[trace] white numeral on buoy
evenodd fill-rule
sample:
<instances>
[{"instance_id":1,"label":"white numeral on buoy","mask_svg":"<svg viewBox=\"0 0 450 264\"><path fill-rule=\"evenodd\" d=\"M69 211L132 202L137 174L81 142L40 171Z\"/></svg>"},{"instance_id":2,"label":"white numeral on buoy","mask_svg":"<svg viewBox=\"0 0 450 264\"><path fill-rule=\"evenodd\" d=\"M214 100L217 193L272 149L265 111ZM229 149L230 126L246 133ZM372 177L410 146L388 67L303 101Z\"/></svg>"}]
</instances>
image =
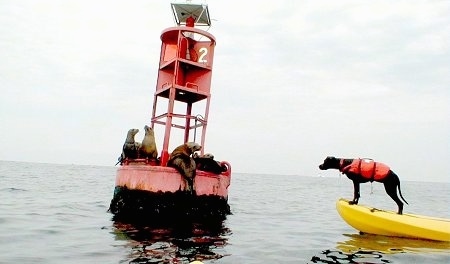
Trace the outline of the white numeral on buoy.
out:
<instances>
[{"instance_id":1,"label":"white numeral on buoy","mask_svg":"<svg viewBox=\"0 0 450 264\"><path fill-rule=\"evenodd\" d=\"M204 47L202 48L200 48L199 51L200 55L198 61L200 63L207 63L207 60L205 58L208 52L208 49Z\"/></svg>"}]
</instances>

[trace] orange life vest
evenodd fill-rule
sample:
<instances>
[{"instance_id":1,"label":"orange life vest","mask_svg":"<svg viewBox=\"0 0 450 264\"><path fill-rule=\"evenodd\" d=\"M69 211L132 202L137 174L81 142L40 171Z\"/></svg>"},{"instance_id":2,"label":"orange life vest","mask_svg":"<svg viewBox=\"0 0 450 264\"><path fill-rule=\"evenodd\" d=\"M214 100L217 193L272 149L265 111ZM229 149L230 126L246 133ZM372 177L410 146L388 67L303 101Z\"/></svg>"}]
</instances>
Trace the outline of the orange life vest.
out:
<instances>
[{"instance_id":1,"label":"orange life vest","mask_svg":"<svg viewBox=\"0 0 450 264\"><path fill-rule=\"evenodd\" d=\"M379 162L375 162L370 159L354 159L352 163L342 168L343 159L341 162L341 167L340 169L343 174L349 172L353 173L358 174L369 180L374 181L381 180L385 178L390 170L390 167L384 164Z\"/></svg>"}]
</instances>

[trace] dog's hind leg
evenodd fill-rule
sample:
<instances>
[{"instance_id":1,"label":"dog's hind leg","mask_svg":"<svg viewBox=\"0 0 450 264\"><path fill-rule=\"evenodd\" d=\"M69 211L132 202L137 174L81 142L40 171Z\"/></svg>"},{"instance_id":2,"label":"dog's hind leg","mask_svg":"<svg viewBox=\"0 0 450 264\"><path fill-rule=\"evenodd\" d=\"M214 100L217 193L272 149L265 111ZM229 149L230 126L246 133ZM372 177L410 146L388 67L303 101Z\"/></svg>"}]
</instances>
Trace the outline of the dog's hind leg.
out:
<instances>
[{"instance_id":1,"label":"dog's hind leg","mask_svg":"<svg viewBox=\"0 0 450 264\"><path fill-rule=\"evenodd\" d=\"M402 214L403 208L403 203L399 198L397 194L397 185L399 184L393 184L393 182L391 182L387 181L389 182L384 182L384 186L387 194L395 201L398 206L398 214Z\"/></svg>"},{"instance_id":2,"label":"dog's hind leg","mask_svg":"<svg viewBox=\"0 0 450 264\"><path fill-rule=\"evenodd\" d=\"M394 178L393 182L394 180L397 184L398 182L398 188L399 194L402 200L407 204L409 203L404 199L404 197L402 195L400 185L400 180L398 176L392 171L389 172L392 174L392 178Z\"/></svg>"}]
</instances>

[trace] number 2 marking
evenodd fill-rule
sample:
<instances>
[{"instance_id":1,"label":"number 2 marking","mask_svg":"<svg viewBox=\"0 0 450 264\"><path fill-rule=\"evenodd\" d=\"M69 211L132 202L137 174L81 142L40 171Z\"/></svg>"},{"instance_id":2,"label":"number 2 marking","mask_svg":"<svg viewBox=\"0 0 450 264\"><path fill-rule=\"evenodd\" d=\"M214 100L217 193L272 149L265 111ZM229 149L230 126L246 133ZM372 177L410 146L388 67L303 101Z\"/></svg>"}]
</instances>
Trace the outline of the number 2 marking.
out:
<instances>
[{"instance_id":1,"label":"number 2 marking","mask_svg":"<svg viewBox=\"0 0 450 264\"><path fill-rule=\"evenodd\" d=\"M200 55L198 61L200 63L207 63L207 60L205 58L208 52L208 49L204 47L202 48L200 48L199 51Z\"/></svg>"}]
</instances>

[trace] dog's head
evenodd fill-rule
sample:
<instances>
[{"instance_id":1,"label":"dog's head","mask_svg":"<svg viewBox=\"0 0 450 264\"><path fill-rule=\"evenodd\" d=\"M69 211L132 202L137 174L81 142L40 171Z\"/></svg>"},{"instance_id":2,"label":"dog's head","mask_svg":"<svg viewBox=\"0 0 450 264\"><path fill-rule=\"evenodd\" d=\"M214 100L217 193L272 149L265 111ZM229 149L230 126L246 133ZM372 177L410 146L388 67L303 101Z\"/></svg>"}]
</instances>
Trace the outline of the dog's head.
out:
<instances>
[{"instance_id":1,"label":"dog's head","mask_svg":"<svg viewBox=\"0 0 450 264\"><path fill-rule=\"evenodd\" d=\"M329 157L326 157L322 164L319 165L319 169L322 170L326 170L332 168L339 168L340 159L339 161L339 159L332 156L327 156Z\"/></svg>"}]
</instances>

